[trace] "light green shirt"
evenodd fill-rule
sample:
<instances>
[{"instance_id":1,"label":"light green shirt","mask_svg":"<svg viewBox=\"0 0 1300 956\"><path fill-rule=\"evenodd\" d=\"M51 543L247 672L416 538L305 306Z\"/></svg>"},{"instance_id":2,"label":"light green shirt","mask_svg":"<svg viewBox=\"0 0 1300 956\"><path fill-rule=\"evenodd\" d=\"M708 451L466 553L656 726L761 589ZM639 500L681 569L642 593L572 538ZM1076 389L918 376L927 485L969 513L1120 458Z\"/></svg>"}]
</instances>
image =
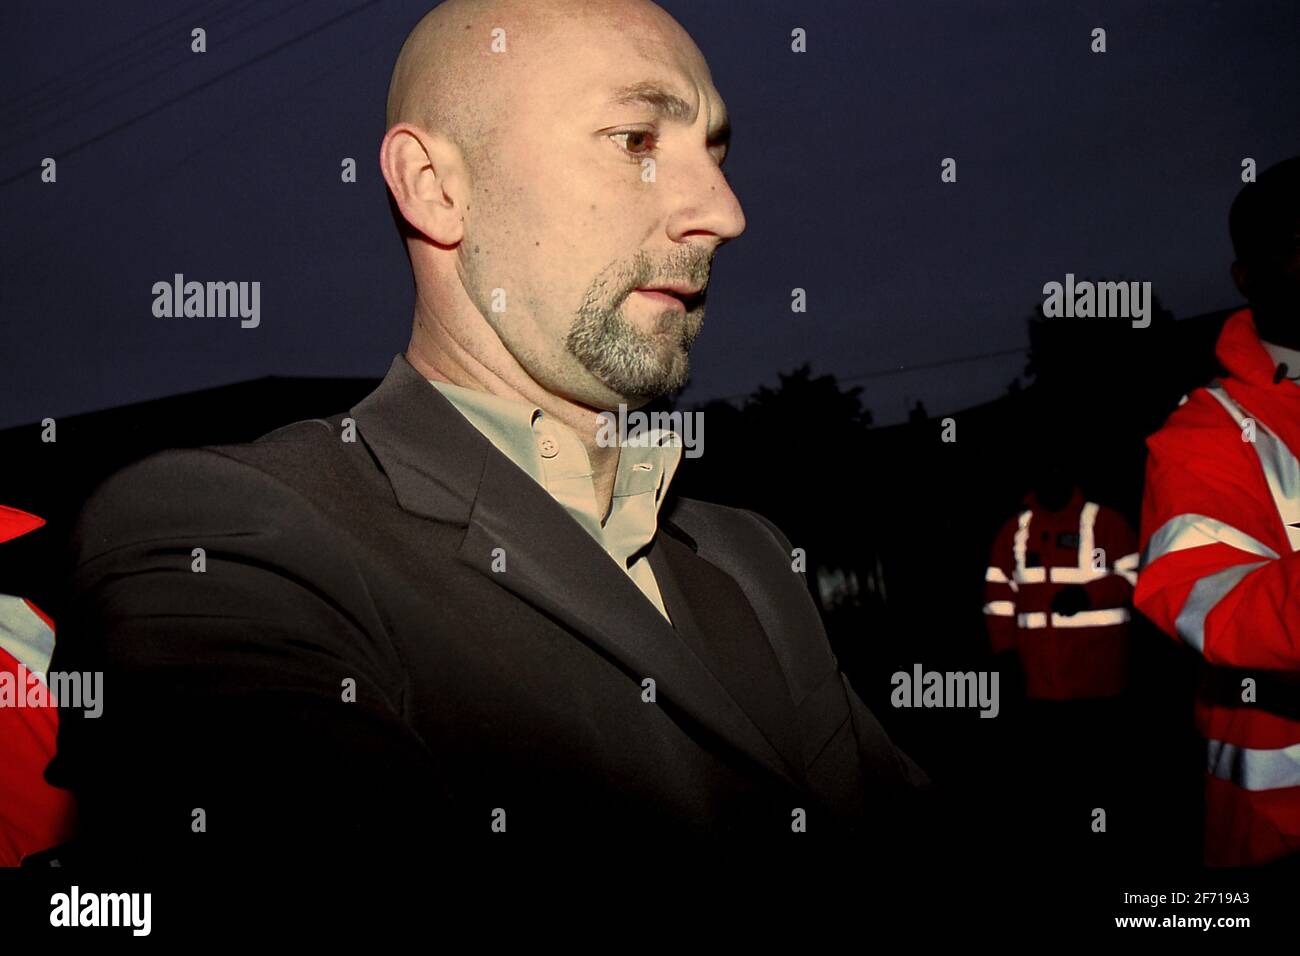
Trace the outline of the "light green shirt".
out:
<instances>
[{"instance_id":1,"label":"light green shirt","mask_svg":"<svg viewBox=\"0 0 1300 956\"><path fill-rule=\"evenodd\" d=\"M609 516L602 525L587 449L574 431L560 421L547 417L540 407L445 383L429 380L460 413L502 453L554 497L628 575L665 618L670 620L651 567L644 554L636 555L655 537L658 513L682 455L681 441L674 432L655 429L649 433L647 442L621 447Z\"/></svg>"}]
</instances>

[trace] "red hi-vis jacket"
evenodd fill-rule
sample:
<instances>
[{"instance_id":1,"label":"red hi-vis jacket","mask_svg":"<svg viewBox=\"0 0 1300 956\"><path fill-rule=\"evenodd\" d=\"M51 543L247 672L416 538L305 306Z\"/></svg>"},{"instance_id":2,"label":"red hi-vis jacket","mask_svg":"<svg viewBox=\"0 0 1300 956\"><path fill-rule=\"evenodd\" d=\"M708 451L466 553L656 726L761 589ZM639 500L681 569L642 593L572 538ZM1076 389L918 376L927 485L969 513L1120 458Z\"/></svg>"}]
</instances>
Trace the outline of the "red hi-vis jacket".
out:
<instances>
[{"instance_id":1,"label":"red hi-vis jacket","mask_svg":"<svg viewBox=\"0 0 1300 956\"><path fill-rule=\"evenodd\" d=\"M1243 865L1269 862L1300 851L1300 552L1300 398L1300 388L1288 380L1273 384L1275 365L1259 341L1250 310L1241 310L1226 320L1215 351L1229 377L1193 392L1150 439L1142 522L1143 564L1135 596L1136 607L1166 632L1188 643L1210 665L1196 704L1196 724L1207 741L1205 859L1209 865ZM1243 700L1246 677L1256 682L1254 703Z\"/></svg>"},{"instance_id":2,"label":"red hi-vis jacket","mask_svg":"<svg viewBox=\"0 0 1300 956\"><path fill-rule=\"evenodd\" d=\"M994 653L1017 650L1024 675L1026 696L1039 699L1066 700L1119 696L1128 682L1128 608L1138 564L1137 539L1124 519L1114 510L1086 501L1077 489L1067 506L1055 512L1044 510L1031 492L1022 511L1003 526L994 543L986 575L984 612ZM1084 586L1092 607L1069 616L1051 612L1052 600L1065 586L1073 584Z\"/></svg>"},{"instance_id":3,"label":"red hi-vis jacket","mask_svg":"<svg viewBox=\"0 0 1300 956\"><path fill-rule=\"evenodd\" d=\"M0 866L16 867L25 855L52 847L72 837L76 806L70 792L46 784L43 774L55 750L58 719L57 706L44 683L54 643L54 624L34 603L19 597L0 593L0 686L0 711ZM16 509L0 506L0 544L41 527L45 520Z\"/></svg>"}]
</instances>

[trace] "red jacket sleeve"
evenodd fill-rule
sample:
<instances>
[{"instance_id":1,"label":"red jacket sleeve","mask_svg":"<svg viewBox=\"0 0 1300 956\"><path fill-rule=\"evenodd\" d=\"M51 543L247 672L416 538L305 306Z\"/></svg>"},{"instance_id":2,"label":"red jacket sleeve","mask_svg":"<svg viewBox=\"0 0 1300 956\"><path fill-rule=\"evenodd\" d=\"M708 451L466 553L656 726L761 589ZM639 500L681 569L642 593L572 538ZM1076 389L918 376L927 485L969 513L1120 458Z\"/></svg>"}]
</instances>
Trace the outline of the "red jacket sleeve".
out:
<instances>
[{"instance_id":1,"label":"red jacket sleeve","mask_svg":"<svg viewBox=\"0 0 1300 956\"><path fill-rule=\"evenodd\" d=\"M44 778L44 772L55 751L58 722L58 712L44 684L32 684L30 677L20 682L20 663L0 647L0 669L26 702L20 707L0 706L0 867L17 867L25 856L60 844L71 838L75 823L75 804L69 791L51 786Z\"/></svg>"},{"instance_id":2,"label":"red jacket sleeve","mask_svg":"<svg viewBox=\"0 0 1300 956\"><path fill-rule=\"evenodd\" d=\"M71 792L50 785L43 774L55 753L58 722L57 702L52 699L46 682L55 639L54 622L31 600L0 593L0 678L14 690L12 699L0 699L0 867L17 867L25 856L60 844L71 838L75 821L75 804ZM45 523L43 518L0 504L0 544L37 530Z\"/></svg>"},{"instance_id":3,"label":"red jacket sleeve","mask_svg":"<svg viewBox=\"0 0 1300 956\"><path fill-rule=\"evenodd\" d=\"M1179 638L1201 653L1208 663L1223 666L1292 670L1300 669L1300 552L1290 552L1274 501L1269 496L1252 449L1213 399L1197 393L1150 439L1142 522L1143 561L1134 598L1135 606L1165 632Z\"/></svg>"},{"instance_id":4,"label":"red jacket sleeve","mask_svg":"<svg viewBox=\"0 0 1300 956\"><path fill-rule=\"evenodd\" d=\"M993 654L1016 649L1018 632L1016 621L1016 585L1013 579L1014 564L1013 541L1017 521L1013 519L1006 523L998 533L991 551L988 566L985 573L985 602L983 611Z\"/></svg>"}]
</instances>

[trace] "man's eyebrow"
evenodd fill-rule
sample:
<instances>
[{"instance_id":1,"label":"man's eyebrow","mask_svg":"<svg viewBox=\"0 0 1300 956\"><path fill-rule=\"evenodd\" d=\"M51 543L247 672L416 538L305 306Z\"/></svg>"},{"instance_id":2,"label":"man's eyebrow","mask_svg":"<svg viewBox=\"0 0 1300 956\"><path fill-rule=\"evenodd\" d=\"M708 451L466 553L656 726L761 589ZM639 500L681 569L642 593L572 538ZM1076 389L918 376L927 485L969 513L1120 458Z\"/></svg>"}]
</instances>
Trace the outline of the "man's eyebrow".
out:
<instances>
[{"instance_id":1,"label":"man's eyebrow","mask_svg":"<svg viewBox=\"0 0 1300 956\"><path fill-rule=\"evenodd\" d=\"M642 81L617 88L610 97L610 102L615 105L643 105L677 122L689 124L693 121L695 110L685 99L663 86L653 81ZM708 134L709 144L726 144L730 141L731 129L729 121L725 116Z\"/></svg>"}]
</instances>

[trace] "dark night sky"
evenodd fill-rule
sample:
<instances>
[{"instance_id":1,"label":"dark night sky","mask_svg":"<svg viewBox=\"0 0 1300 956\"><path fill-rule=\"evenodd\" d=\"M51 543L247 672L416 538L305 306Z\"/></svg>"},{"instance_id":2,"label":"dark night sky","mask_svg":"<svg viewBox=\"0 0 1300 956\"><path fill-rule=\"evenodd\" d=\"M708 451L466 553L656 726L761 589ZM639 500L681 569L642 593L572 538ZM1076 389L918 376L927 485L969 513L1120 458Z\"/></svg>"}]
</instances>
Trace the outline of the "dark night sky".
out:
<instances>
[{"instance_id":1,"label":"dark night sky","mask_svg":"<svg viewBox=\"0 0 1300 956\"><path fill-rule=\"evenodd\" d=\"M803 361L842 377L1024 347L1026 317L1048 282L1067 273L1149 280L1163 303L1183 317L1235 304L1225 217L1247 155L1264 167L1300 151L1300 20L1294 0L1050 3L1027 0L924 2L678 0L665 3L705 52L736 129L727 172L749 218L746 234L719 253L688 401L743 394ZM389 73L401 40L429 4L420 0L286 0L281 4L227 0L102 4L41 1L0 7L0 216L0 345L4 358L0 427L270 375L381 376L406 341L413 297L408 268L391 223L376 160ZM935 414L995 398L1024 366L1018 354L858 380L878 421L896 421L917 397ZM262 326L244 331L236 319L157 319L150 286L178 272L195 279L262 281ZM45 155L58 158L58 184L42 185L36 167ZM189 29L208 29L209 53L189 53ZM809 313L791 314L790 289L808 289ZM959 160L957 185L938 181L944 156ZM1089 53L1090 30L1107 29L1109 53ZM340 160L357 158L359 183L340 183ZM790 30L808 30L808 53L790 53Z\"/></svg>"}]
</instances>

